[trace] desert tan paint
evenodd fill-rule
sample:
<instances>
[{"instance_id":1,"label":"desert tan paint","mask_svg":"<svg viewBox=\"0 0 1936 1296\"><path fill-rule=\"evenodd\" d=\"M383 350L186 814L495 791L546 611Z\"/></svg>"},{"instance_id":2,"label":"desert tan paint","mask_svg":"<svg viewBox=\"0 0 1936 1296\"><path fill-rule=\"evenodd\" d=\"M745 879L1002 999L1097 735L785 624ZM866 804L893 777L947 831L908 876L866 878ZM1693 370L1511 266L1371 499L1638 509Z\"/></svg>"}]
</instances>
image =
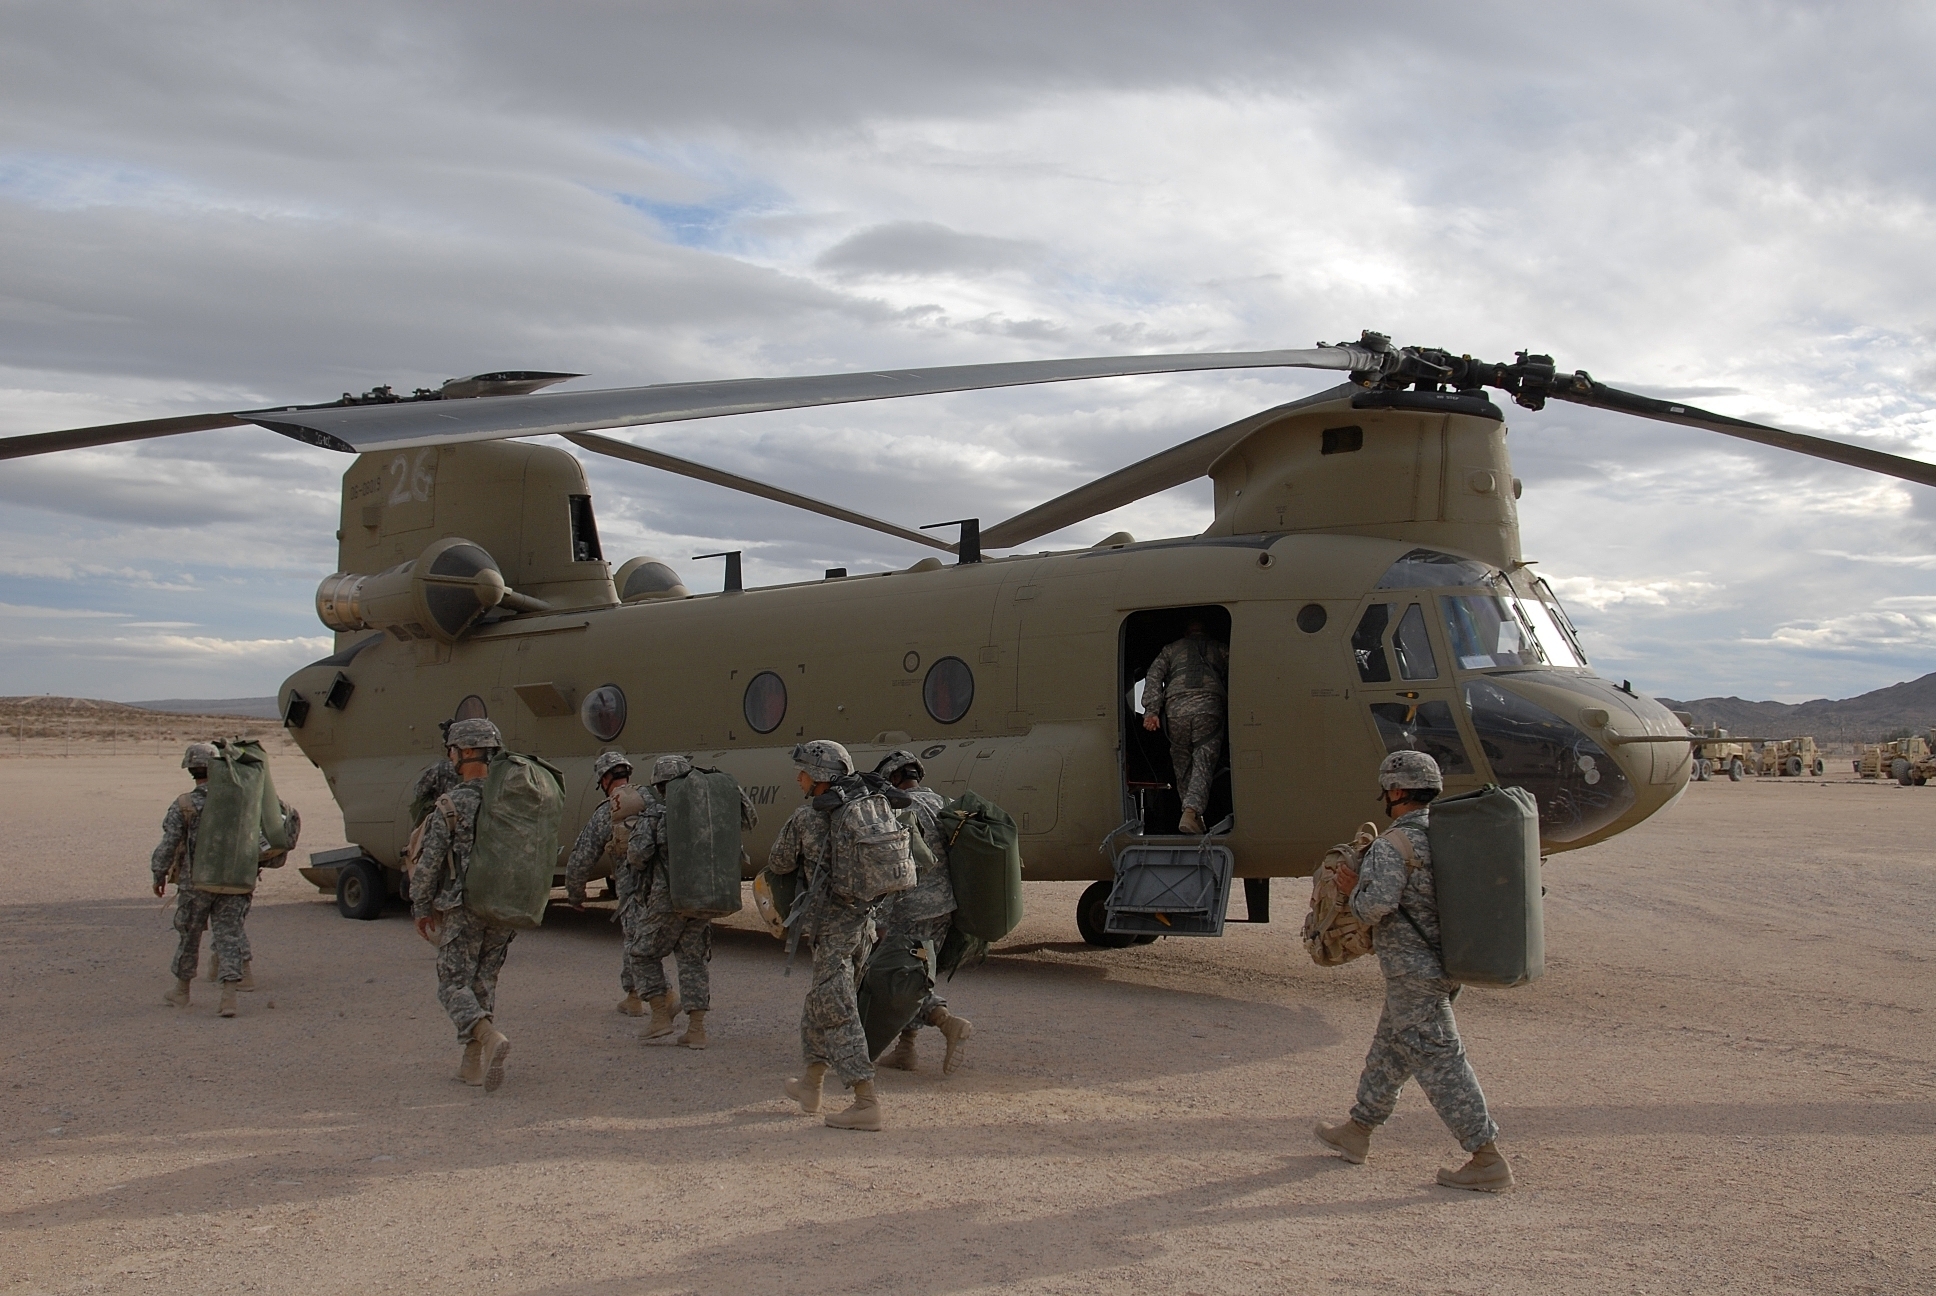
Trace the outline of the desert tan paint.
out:
<instances>
[{"instance_id":1,"label":"desert tan paint","mask_svg":"<svg viewBox=\"0 0 1936 1296\"><path fill-rule=\"evenodd\" d=\"M509 587L553 604L553 612L518 615L444 644L385 636L346 664L315 663L284 684L313 703L296 741L329 778L352 841L392 865L408 835L409 785L440 753L437 725L468 695L482 696L512 747L546 756L567 772L574 830L595 803L589 763L609 745L640 761L673 750L733 772L762 810L748 847L755 867L799 798L787 752L800 738L831 737L848 744L863 769L895 745L923 753L932 786L949 795L971 787L1008 809L1022 827L1028 879L1107 878L1099 843L1123 821L1119 639L1125 618L1137 610L1214 603L1229 610L1232 627L1229 730L1235 827L1229 839L1242 876L1300 876L1374 810L1372 773L1385 751L1366 706L1382 696L1450 700L1481 772L1448 785L1453 792L1484 781L1483 757L1450 675L1429 684L1360 685L1347 641L1376 581L1400 555L1419 544L1466 554L1505 568L1520 558L1512 476L1501 423L1467 415L1353 409L1343 401L1266 423L1214 465L1216 519L1201 537L619 605L606 562L572 562L568 496L589 494L580 465L568 453L524 443L479 443L360 457L345 476L339 569L372 573L411 559L439 536L465 536L493 554ZM1659 810L1686 785L1689 753L1676 743L1614 746L1638 799L1617 821L1558 850L1603 840ZM966 660L975 674L973 707L952 726L928 718L920 687L928 667L947 655ZM579 723L575 704L606 683L624 689L629 720L615 744L601 744ZM751 732L741 709L747 681L768 669L786 681L787 712L775 733ZM1569 719L1606 700L1568 692L1566 670L1543 675L1542 702ZM1671 733L1672 716L1643 698L1612 722L1623 733ZM1364 429L1361 451L1321 454L1322 430L1347 423ZM548 683L574 710L541 717L515 690ZM1329 613L1317 634L1297 629L1296 611L1315 602ZM339 672L355 685L346 709L322 705ZM1453 660L1437 617L1429 618L1439 661ZM376 632L339 635L339 653Z\"/></svg>"}]
</instances>

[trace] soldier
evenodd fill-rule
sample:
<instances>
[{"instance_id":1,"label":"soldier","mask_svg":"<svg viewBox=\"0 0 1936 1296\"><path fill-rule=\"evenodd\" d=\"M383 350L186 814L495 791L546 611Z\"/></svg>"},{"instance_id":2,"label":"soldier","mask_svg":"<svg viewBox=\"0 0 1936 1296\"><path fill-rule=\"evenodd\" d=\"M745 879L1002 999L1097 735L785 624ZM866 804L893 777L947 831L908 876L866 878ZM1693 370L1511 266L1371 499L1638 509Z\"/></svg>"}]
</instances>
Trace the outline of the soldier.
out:
<instances>
[{"instance_id":1,"label":"soldier","mask_svg":"<svg viewBox=\"0 0 1936 1296\"><path fill-rule=\"evenodd\" d=\"M161 840L150 857L154 895L162 897L170 880L177 885L177 902L173 925L179 936L172 968L176 985L163 996L166 1004L187 1008L198 964L201 935L205 927L212 929L213 956L222 985L218 1015L233 1018L237 1011L236 995L245 971L243 922L251 897L245 894L219 894L198 889L190 883L198 822L206 803L208 767L217 758L213 745L195 742L186 748L182 764L195 782L192 790L177 797L165 814Z\"/></svg>"},{"instance_id":2,"label":"soldier","mask_svg":"<svg viewBox=\"0 0 1936 1296\"><path fill-rule=\"evenodd\" d=\"M641 940L637 931L643 915L644 893L636 871L627 862L627 851L613 825L614 795L629 783L634 769L623 753L607 751L595 760L592 773L606 799L598 803L576 840L565 871L569 905L576 911L583 912L586 887L592 868L603 860L609 864L613 888L618 898L618 917L624 938L620 978L624 996L616 1010L631 1017L643 1016L647 1007L639 991L640 978L633 952ZM636 830L639 816L630 816L622 825L628 832Z\"/></svg>"},{"instance_id":3,"label":"soldier","mask_svg":"<svg viewBox=\"0 0 1936 1296\"><path fill-rule=\"evenodd\" d=\"M896 750L881 760L875 772L912 799L918 829L935 862L918 873L915 887L888 897L881 920L885 940L902 936L933 942L937 952L948 937L956 907L946 860L947 848L938 817L946 802L940 794L921 785L925 767L910 751ZM921 1023L937 1028L946 1040L943 1074L952 1074L965 1057L965 1044L974 1031L970 1020L950 1014L945 999L931 990L915 1017L878 1064L895 1069L916 1071L915 1042Z\"/></svg>"},{"instance_id":4,"label":"soldier","mask_svg":"<svg viewBox=\"0 0 1936 1296\"><path fill-rule=\"evenodd\" d=\"M652 1008L652 1019L640 1033L641 1042L671 1033L676 1015L682 1005L687 1016L687 1028L674 1043L699 1051L709 1043L704 1022L710 1006L709 970L712 922L702 917L682 917L672 909L666 829L666 785L692 771L691 760L678 754L657 757L650 775L655 798L635 821L628 848L627 865L636 874L642 910L636 938L627 934L627 952L639 984ZM679 999L672 1000L664 975L663 961L669 953L676 959ZM751 827L757 816L742 789L742 827Z\"/></svg>"},{"instance_id":5,"label":"soldier","mask_svg":"<svg viewBox=\"0 0 1936 1296\"><path fill-rule=\"evenodd\" d=\"M492 1093L501 1085L510 1043L493 1022L496 982L516 930L486 921L465 908L464 879L482 800L482 786L491 753L503 746L497 726L484 718L455 721L449 728L447 753L462 783L437 799L427 827L419 860L411 875L411 897L416 929L424 939L437 945L438 997L465 1048L457 1078Z\"/></svg>"},{"instance_id":6,"label":"soldier","mask_svg":"<svg viewBox=\"0 0 1936 1296\"><path fill-rule=\"evenodd\" d=\"M1494 1192L1514 1185L1510 1167L1495 1145L1497 1131L1457 1030L1451 1006L1461 987L1445 979L1439 951L1440 929L1428 834L1429 804L1444 787L1440 770L1431 755L1406 749L1390 754L1379 767L1381 795L1394 826L1365 852L1357 879L1341 873L1337 881L1357 918L1371 928L1385 984L1385 1003L1358 1087L1357 1100L1346 1123L1316 1126L1316 1136L1356 1165L1365 1162L1372 1131L1390 1117L1403 1082L1414 1075L1441 1118L1472 1158L1461 1169L1437 1171L1441 1186Z\"/></svg>"},{"instance_id":7,"label":"soldier","mask_svg":"<svg viewBox=\"0 0 1936 1296\"><path fill-rule=\"evenodd\" d=\"M1156 732L1167 720L1174 781L1183 805L1178 831L1196 835L1207 831L1202 817L1222 755L1227 701L1228 647L1208 636L1203 620L1194 618L1187 625L1187 634L1163 648L1147 671L1142 702L1145 729Z\"/></svg>"},{"instance_id":8,"label":"soldier","mask_svg":"<svg viewBox=\"0 0 1936 1296\"><path fill-rule=\"evenodd\" d=\"M821 1110L824 1077L830 1069L855 1095L850 1108L825 1116L826 1126L879 1132L883 1127L872 1064L856 1000L857 976L872 933L873 905L856 906L827 891L825 877L836 851L853 849L853 842L837 840L831 810L821 810L813 803L837 781L854 776L852 756L838 741L815 740L796 745L792 753L798 783L810 802L797 809L778 834L769 855L768 870L777 875L805 869L811 899L807 913L798 921L812 943L813 979L804 1003L801 1029L805 1076L786 1080L784 1090L809 1115Z\"/></svg>"}]
</instances>

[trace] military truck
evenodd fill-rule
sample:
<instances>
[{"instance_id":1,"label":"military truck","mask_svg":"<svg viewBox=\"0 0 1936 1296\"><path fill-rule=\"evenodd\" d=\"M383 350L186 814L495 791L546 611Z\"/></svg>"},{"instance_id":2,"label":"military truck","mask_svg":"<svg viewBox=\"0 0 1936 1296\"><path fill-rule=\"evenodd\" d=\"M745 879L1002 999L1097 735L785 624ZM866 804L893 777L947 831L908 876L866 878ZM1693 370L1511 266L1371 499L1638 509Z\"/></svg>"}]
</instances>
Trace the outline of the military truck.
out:
<instances>
[{"instance_id":1,"label":"military truck","mask_svg":"<svg viewBox=\"0 0 1936 1296\"><path fill-rule=\"evenodd\" d=\"M1763 776L1799 777L1805 775L1822 776L1827 768L1825 760L1812 735L1784 740L1765 742L1758 753L1758 775Z\"/></svg>"},{"instance_id":2,"label":"military truck","mask_svg":"<svg viewBox=\"0 0 1936 1296\"><path fill-rule=\"evenodd\" d=\"M1854 764L1855 772L1862 778L1891 778L1901 781L1905 773L1917 763L1928 760L1931 754L1930 743L1920 736L1913 735L1893 741L1861 747Z\"/></svg>"},{"instance_id":3,"label":"military truck","mask_svg":"<svg viewBox=\"0 0 1936 1296\"><path fill-rule=\"evenodd\" d=\"M1758 768L1758 759L1749 742L1742 740L1730 740L1729 730L1716 725L1690 727L1691 731L1703 739L1693 747L1694 762L1693 779L1707 782L1716 773L1725 773L1730 781L1738 781Z\"/></svg>"}]
</instances>

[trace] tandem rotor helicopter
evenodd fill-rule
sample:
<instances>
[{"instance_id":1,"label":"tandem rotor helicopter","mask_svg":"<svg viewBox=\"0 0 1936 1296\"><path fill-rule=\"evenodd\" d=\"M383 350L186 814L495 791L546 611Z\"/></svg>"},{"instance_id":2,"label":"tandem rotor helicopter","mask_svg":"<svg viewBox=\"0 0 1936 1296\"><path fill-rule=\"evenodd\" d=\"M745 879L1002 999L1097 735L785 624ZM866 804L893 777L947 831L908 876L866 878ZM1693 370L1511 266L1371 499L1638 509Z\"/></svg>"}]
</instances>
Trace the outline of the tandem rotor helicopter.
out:
<instances>
[{"instance_id":1,"label":"tandem rotor helicopter","mask_svg":"<svg viewBox=\"0 0 1936 1296\"><path fill-rule=\"evenodd\" d=\"M1126 829L1173 841L1180 809L1160 735L1144 732L1135 685L1159 650L1196 619L1229 645L1227 760L1204 818L1233 853L1253 921L1268 920L1268 878L1304 875L1365 816L1365 775L1390 749L1421 748L1438 758L1450 793L1492 782L1525 786L1538 800L1543 851L1585 847L1637 825L1678 796L1692 773L1687 724L1650 697L1595 676L1559 600L1522 560L1504 418L1488 388L1533 411L1556 399L1704 429L1932 486L1936 466L1618 390L1533 353L1495 364L1366 332L1357 342L1299 350L1075 359L539 394L572 373L492 372L401 397L386 388L328 403L127 423L0 439L0 459L249 424L356 457L343 478L338 568L316 592L337 651L293 674L280 689L283 724L328 780L354 846L339 863L357 916L376 916L408 838L412 780L441 753L440 720L489 715L513 745L564 768L578 824L599 800L589 767L599 751L683 752L733 773L763 807L791 803L790 747L803 736L840 739L865 768L894 746L916 750L942 793L973 789L1009 810L1021 829L1027 880L1099 880L1081 899L1078 923L1091 944L1127 944L1101 921L1112 864L1100 848ZM601 430L744 413L1113 376L1267 367L1342 371L1348 382L1205 433L989 527L961 520L958 543L597 433ZM806 509L946 553L897 569L749 590L731 553L722 592L693 594L666 561L638 556L613 568L601 549L585 474L572 454L517 439L550 433L581 448ZM1083 550L986 557L1207 474L1214 482L1215 518L1200 535L1145 541L1118 532ZM757 866L785 814L766 813L748 846Z\"/></svg>"}]
</instances>

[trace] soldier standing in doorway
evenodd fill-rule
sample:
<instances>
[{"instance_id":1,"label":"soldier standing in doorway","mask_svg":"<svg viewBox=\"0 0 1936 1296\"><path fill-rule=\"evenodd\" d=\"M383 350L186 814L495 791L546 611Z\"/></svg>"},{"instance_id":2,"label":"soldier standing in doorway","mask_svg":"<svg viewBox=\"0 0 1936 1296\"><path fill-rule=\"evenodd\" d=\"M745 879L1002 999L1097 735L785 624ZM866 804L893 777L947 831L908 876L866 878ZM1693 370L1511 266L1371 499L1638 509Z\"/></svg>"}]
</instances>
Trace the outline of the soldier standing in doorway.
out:
<instances>
[{"instance_id":1,"label":"soldier standing in doorway","mask_svg":"<svg viewBox=\"0 0 1936 1296\"><path fill-rule=\"evenodd\" d=\"M1175 787L1183 803L1178 831L1192 835L1207 831L1203 818L1213 780L1222 758L1227 707L1228 646L1209 637L1200 617L1188 622L1186 635L1163 648L1147 671L1142 702L1145 728L1154 732L1167 723Z\"/></svg>"}]
</instances>

